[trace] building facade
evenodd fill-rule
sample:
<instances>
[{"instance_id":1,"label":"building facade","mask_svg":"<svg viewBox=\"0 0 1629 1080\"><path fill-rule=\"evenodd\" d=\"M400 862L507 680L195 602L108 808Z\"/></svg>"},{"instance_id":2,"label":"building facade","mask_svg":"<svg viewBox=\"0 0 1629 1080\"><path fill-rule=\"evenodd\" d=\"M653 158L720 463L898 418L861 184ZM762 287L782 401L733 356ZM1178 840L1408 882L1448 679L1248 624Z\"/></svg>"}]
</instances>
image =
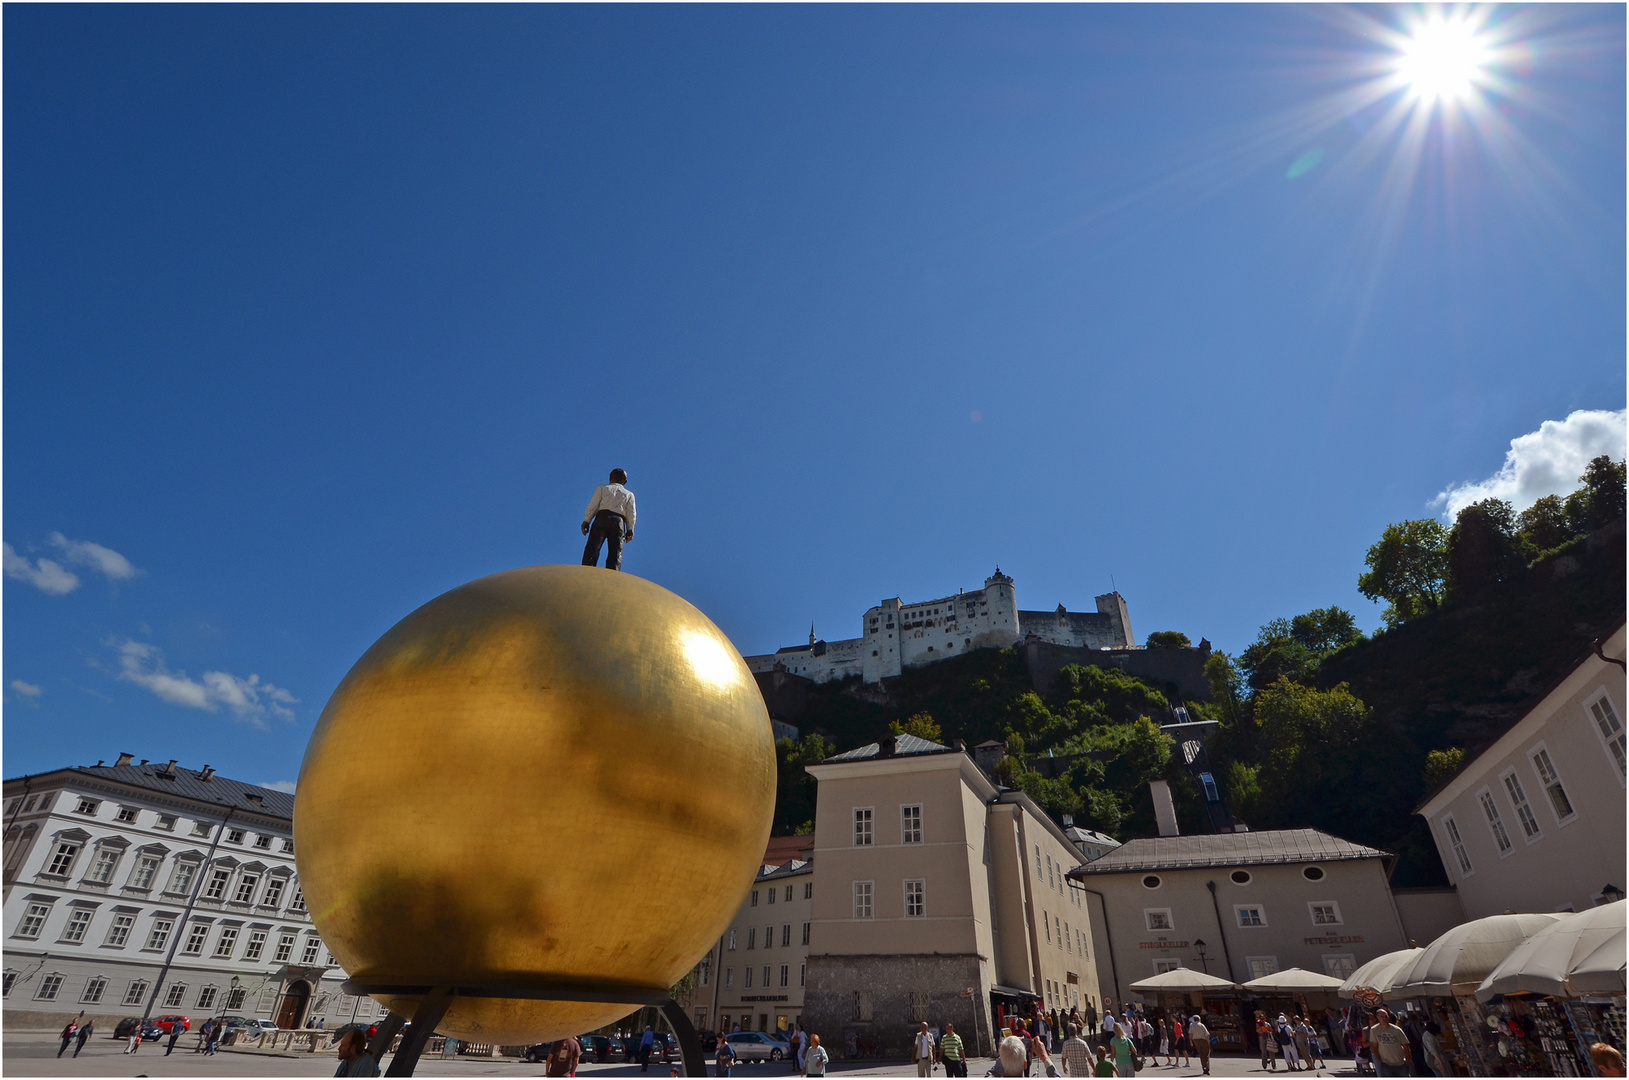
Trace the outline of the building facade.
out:
<instances>
[{"instance_id":1,"label":"building facade","mask_svg":"<svg viewBox=\"0 0 1629 1080\"><path fill-rule=\"evenodd\" d=\"M1428 823L1450 881L1455 884L1466 916L1473 919L1510 910L1528 912L1579 910L1604 902L1610 890L1627 889L1625 849L1625 631L1622 626L1601 645L1601 652L1584 655L1551 691L1489 746L1467 760L1458 773L1417 809Z\"/></svg>"},{"instance_id":2,"label":"building facade","mask_svg":"<svg viewBox=\"0 0 1629 1080\"><path fill-rule=\"evenodd\" d=\"M702 993L693 994L692 1018L698 1030L751 1030L785 1033L801 1025L811 929L811 910L814 887L814 863L796 858L781 866L765 866L724 935L698 969L697 984Z\"/></svg>"},{"instance_id":3,"label":"building facade","mask_svg":"<svg viewBox=\"0 0 1629 1080\"><path fill-rule=\"evenodd\" d=\"M820 880L813 892L804 1009L805 1027L845 1050L903 1053L920 1023L954 1023L974 1053L990 1053L998 1011L1033 1005L1095 1007L1098 994L1090 933L1080 891L1067 888L1066 872L1082 862L1076 846L1026 795L998 789L964 751L904 735L836 756L808 769L818 780L814 858Z\"/></svg>"},{"instance_id":4,"label":"building facade","mask_svg":"<svg viewBox=\"0 0 1629 1080\"><path fill-rule=\"evenodd\" d=\"M384 1015L371 1000L349 997L339 987L345 975L325 948L306 908L294 858L291 795L221 777L208 768L196 771L121 755L113 766L72 767L4 782L4 1018L13 1028L59 1028L81 1011L109 1028L121 1017L182 1013L195 1018L232 1013L265 1018L285 1028L303 1027L314 1020L330 1026Z\"/></svg>"},{"instance_id":5,"label":"building facade","mask_svg":"<svg viewBox=\"0 0 1629 1080\"><path fill-rule=\"evenodd\" d=\"M772 654L744 657L754 674L767 674L777 668L820 683L859 675L865 683L875 683L914 668L981 648L1007 648L1029 639L1076 648L1117 649L1134 647L1135 641L1125 600L1117 592L1096 597L1096 613L1068 612L1062 605L1050 612L1017 610L1013 579L997 569L980 590L907 604L894 597L863 613L861 637L829 642L817 639L812 629L808 644L786 647Z\"/></svg>"},{"instance_id":6,"label":"building facade","mask_svg":"<svg viewBox=\"0 0 1629 1080\"><path fill-rule=\"evenodd\" d=\"M1368 960L1406 946L1406 936L1387 881L1386 853L1309 829L1132 839L1071 873L1098 905L1093 914L1107 924L1107 948L1098 951L1098 972L1106 994L1123 1001L1131 984L1175 967L1199 970L1241 983L1292 967L1343 977Z\"/></svg>"}]
</instances>

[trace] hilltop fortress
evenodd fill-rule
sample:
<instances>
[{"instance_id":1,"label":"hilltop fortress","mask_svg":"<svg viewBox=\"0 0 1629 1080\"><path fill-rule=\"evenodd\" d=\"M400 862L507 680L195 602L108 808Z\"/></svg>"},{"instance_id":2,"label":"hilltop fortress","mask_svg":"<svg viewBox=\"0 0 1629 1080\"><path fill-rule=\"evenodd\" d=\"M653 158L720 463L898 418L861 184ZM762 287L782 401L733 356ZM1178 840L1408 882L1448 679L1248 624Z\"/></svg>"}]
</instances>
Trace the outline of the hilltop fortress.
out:
<instances>
[{"instance_id":1,"label":"hilltop fortress","mask_svg":"<svg viewBox=\"0 0 1629 1080\"><path fill-rule=\"evenodd\" d=\"M743 658L756 676L782 671L819 683L860 675L864 683L874 684L903 672L981 648L1007 648L1026 642L1075 650L1124 650L1136 646L1125 599L1117 592L1096 596L1096 613L1069 612L1060 604L1054 612L1017 610L1013 579L997 569L980 590L908 604L895 597L863 613L861 637L830 642L817 639L811 627L809 643L780 649L776 653Z\"/></svg>"}]
</instances>

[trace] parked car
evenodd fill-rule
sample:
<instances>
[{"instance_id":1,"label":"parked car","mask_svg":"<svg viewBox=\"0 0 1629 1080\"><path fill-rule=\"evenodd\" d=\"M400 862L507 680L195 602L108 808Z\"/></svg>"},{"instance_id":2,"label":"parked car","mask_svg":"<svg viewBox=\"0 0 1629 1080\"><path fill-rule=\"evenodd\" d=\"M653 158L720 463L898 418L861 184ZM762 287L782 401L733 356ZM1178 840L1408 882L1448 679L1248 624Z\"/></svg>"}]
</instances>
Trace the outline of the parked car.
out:
<instances>
[{"instance_id":1,"label":"parked car","mask_svg":"<svg viewBox=\"0 0 1629 1080\"><path fill-rule=\"evenodd\" d=\"M280 1030L278 1026L270 1021L257 1018L227 1017L224 1030L227 1034L236 1031L240 1032L239 1039L258 1037L265 1034L275 1033Z\"/></svg>"},{"instance_id":2,"label":"parked car","mask_svg":"<svg viewBox=\"0 0 1629 1080\"><path fill-rule=\"evenodd\" d=\"M604 1063L623 1059L623 1046L619 1039L597 1034L591 1034L577 1037L582 1049L582 1060Z\"/></svg>"},{"instance_id":3,"label":"parked car","mask_svg":"<svg viewBox=\"0 0 1629 1080\"><path fill-rule=\"evenodd\" d=\"M113 1037L117 1039L127 1039L130 1035L142 1021L140 1017L125 1017L114 1027Z\"/></svg>"},{"instance_id":4,"label":"parked car","mask_svg":"<svg viewBox=\"0 0 1629 1080\"><path fill-rule=\"evenodd\" d=\"M754 1060L781 1061L790 1055L790 1042L776 1034L760 1032L743 1031L732 1033L727 1036L727 1040L737 1059L743 1062Z\"/></svg>"},{"instance_id":5,"label":"parked car","mask_svg":"<svg viewBox=\"0 0 1629 1080\"><path fill-rule=\"evenodd\" d=\"M157 1018L154 1022L167 1036L170 1032L173 1025L179 1024L183 1033L190 1030L191 1025L190 1018L179 1014L171 1014Z\"/></svg>"}]
</instances>

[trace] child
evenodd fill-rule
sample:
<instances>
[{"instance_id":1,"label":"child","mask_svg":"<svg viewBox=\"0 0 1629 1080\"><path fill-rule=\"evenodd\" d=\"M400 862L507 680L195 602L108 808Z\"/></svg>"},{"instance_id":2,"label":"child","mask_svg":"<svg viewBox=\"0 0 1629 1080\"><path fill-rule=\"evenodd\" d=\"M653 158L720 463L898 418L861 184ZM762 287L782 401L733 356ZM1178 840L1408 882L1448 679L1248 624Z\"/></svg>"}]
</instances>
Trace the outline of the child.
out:
<instances>
[{"instance_id":1,"label":"child","mask_svg":"<svg viewBox=\"0 0 1629 1080\"><path fill-rule=\"evenodd\" d=\"M1098 1047L1096 1064L1093 1075L1099 1077L1112 1077L1116 1075L1116 1070L1113 1057L1107 1044L1103 1044Z\"/></svg>"}]
</instances>

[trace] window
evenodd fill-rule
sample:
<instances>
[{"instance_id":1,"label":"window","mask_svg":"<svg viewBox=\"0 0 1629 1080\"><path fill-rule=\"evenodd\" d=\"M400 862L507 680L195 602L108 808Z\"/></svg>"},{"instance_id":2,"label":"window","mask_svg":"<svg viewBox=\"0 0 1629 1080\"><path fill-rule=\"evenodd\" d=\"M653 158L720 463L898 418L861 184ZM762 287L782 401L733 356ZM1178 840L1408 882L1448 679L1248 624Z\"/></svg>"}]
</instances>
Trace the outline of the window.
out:
<instances>
[{"instance_id":1,"label":"window","mask_svg":"<svg viewBox=\"0 0 1629 1080\"><path fill-rule=\"evenodd\" d=\"M247 988L239 986L230 989L226 999L225 1010L229 1012L240 1010L243 1006L247 992Z\"/></svg>"},{"instance_id":2,"label":"window","mask_svg":"<svg viewBox=\"0 0 1629 1080\"><path fill-rule=\"evenodd\" d=\"M760 897L760 890L754 889L751 893L749 906L758 906Z\"/></svg>"},{"instance_id":3,"label":"window","mask_svg":"<svg viewBox=\"0 0 1629 1080\"><path fill-rule=\"evenodd\" d=\"M282 853L292 854L294 851L294 843L292 839L284 838L281 843L280 848Z\"/></svg>"},{"instance_id":4,"label":"window","mask_svg":"<svg viewBox=\"0 0 1629 1080\"><path fill-rule=\"evenodd\" d=\"M137 812L136 808L130 807L120 807L116 813L116 821L123 823L134 823L137 818Z\"/></svg>"},{"instance_id":5,"label":"window","mask_svg":"<svg viewBox=\"0 0 1629 1080\"><path fill-rule=\"evenodd\" d=\"M1489 790L1484 788L1477 796L1492 836L1502 857L1512 854L1513 846L1498 810Z\"/></svg>"},{"instance_id":6,"label":"window","mask_svg":"<svg viewBox=\"0 0 1629 1080\"><path fill-rule=\"evenodd\" d=\"M259 906L273 908L278 906L283 891L288 880L281 877L271 877L268 882Z\"/></svg>"},{"instance_id":7,"label":"window","mask_svg":"<svg viewBox=\"0 0 1629 1080\"><path fill-rule=\"evenodd\" d=\"M774 925L765 926L764 945L765 949L773 948L775 942Z\"/></svg>"},{"instance_id":8,"label":"window","mask_svg":"<svg viewBox=\"0 0 1629 1080\"><path fill-rule=\"evenodd\" d=\"M810 943L810 932L811 924L805 921L802 925L802 930L801 945L807 945Z\"/></svg>"},{"instance_id":9,"label":"window","mask_svg":"<svg viewBox=\"0 0 1629 1080\"><path fill-rule=\"evenodd\" d=\"M63 974L54 972L43 977L35 996L36 1000L49 1001L56 1000L64 978Z\"/></svg>"},{"instance_id":10,"label":"window","mask_svg":"<svg viewBox=\"0 0 1629 1080\"><path fill-rule=\"evenodd\" d=\"M793 898L793 885L788 883L785 887L784 900L787 902L791 902Z\"/></svg>"},{"instance_id":11,"label":"window","mask_svg":"<svg viewBox=\"0 0 1629 1080\"><path fill-rule=\"evenodd\" d=\"M149 984L144 980L137 980L132 982L127 989L122 1003L126 1006L138 1006L142 1004Z\"/></svg>"},{"instance_id":12,"label":"window","mask_svg":"<svg viewBox=\"0 0 1629 1080\"><path fill-rule=\"evenodd\" d=\"M244 873L241 877L234 895L234 902L240 904L251 904L260 878L259 873Z\"/></svg>"},{"instance_id":13,"label":"window","mask_svg":"<svg viewBox=\"0 0 1629 1080\"><path fill-rule=\"evenodd\" d=\"M1162 883L1162 879L1157 875L1147 875L1142 878L1142 884L1145 888L1152 889L1156 889L1160 887Z\"/></svg>"},{"instance_id":14,"label":"window","mask_svg":"<svg viewBox=\"0 0 1629 1080\"><path fill-rule=\"evenodd\" d=\"M85 877L86 882L97 884L109 884L123 852L117 848L105 847L99 847L90 872Z\"/></svg>"},{"instance_id":15,"label":"window","mask_svg":"<svg viewBox=\"0 0 1629 1080\"><path fill-rule=\"evenodd\" d=\"M1549 797L1559 824L1565 825L1576 817L1576 813L1567 795L1546 749L1542 745L1531 753L1531 759L1540 781Z\"/></svg>"},{"instance_id":16,"label":"window","mask_svg":"<svg viewBox=\"0 0 1629 1080\"><path fill-rule=\"evenodd\" d=\"M859 846L871 846L873 842L873 809L869 808L855 808L853 812L854 824L854 845Z\"/></svg>"},{"instance_id":17,"label":"window","mask_svg":"<svg viewBox=\"0 0 1629 1080\"><path fill-rule=\"evenodd\" d=\"M83 990L80 1002L86 1004L96 1004L101 1002L107 984L107 978L100 976L88 979Z\"/></svg>"},{"instance_id":18,"label":"window","mask_svg":"<svg viewBox=\"0 0 1629 1080\"><path fill-rule=\"evenodd\" d=\"M121 948L127 944L130 933L134 926L135 918L134 914L116 914L114 918L104 941L104 946L108 947Z\"/></svg>"},{"instance_id":19,"label":"window","mask_svg":"<svg viewBox=\"0 0 1629 1080\"><path fill-rule=\"evenodd\" d=\"M1046 858L1046 873L1049 886L1055 886L1056 884L1053 873L1054 867L1049 854Z\"/></svg>"},{"instance_id":20,"label":"window","mask_svg":"<svg viewBox=\"0 0 1629 1080\"><path fill-rule=\"evenodd\" d=\"M743 968L743 988L748 989L753 988L754 973L755 969L750 966Z\"/></svg>"},{"instance_id":21,"label":"window","mask_svg":"<svg viewBox=\"0 0 1629 1080\"><path fill-rule=\"evenodd\" d=\"M1051 918L1049 914L1043 910L1041 913L1041 923L1046 936L1047 943L1051 943L1052 939L1051 924Z\"/></svg>"},{"instance_id":22,"label":"window","mask_svg":"<svg viewBox=\"0 0 1629 1080\"><path fill-rule=\"evenodd\" d=\"M290 912L303 913L307 910L303 895L303 888L297 887L289 908Z\"/></svg>"},{"instance_id":23,"label":"window","mask_svg":"<svg viewBox=\"0 0 1629 1080\"><path fill-rule=\"evenodd\" d=\"M198 869L198 864L194 862L177 862L164 892L175 895L187 895L191 888Z\"/></svg>"},{"instance_id":24,"label":"window","mask_svg":"<svg viewBox=\"0 0 1629 1080\"><path fill-rule=\"evenodd\" d=\"M904 881L904 902L905 918L918 918L925 917L925 882L919 879Z\"/></svg>"},{"instance_id":25,"label":"window","mask_svg":"<svg viewBox=\"0 0 1629 1080\"><path fill-rule=\"evenodd\" d=\"M1626 780L1626 759L1625 730L1609 698L1604 693L1587 706L1597 732L1607 749L1622 783Z\"/></svg>"},{"instance_id":26,"label":"window","mask_svg":"<svg viewBox=\"0 0 1629 1080\"><path fill-rule=\"evenodd\" d=\"M748 928L748 932L746 948L750 950L756 948L756 927Z\"/></svg>"},{"instance_id":27,"label":"window","mask_svg":"<svg viewBox=\"0 0 1629 1080\"><path fill-rule=\"evenodd\" d=\"M210 823L199 821L195 821L192 830L192 836L197 837L207 838L212 834L213 827Z\"/></svg>"},{"instance_id":28,"label":"window","mask_svg":"<svg viewBox=\"0 0 1629 1080\"><path fill-rule=\"evenodd\" d=\"M90 816L95 816L97 812L99 805L98 801L86 798L80 798L77 802L74 813Z\"/></svg>"},{"instance_id":29,"label":"window","mask_svg":"<svg viewBox=\"0 0 1629 1080\"><path fill-rule=\"evenodd\" d=\"M873 881L855 881L853 885L853 903L854 919L869 919L873 917Z\"/></svg>"},{"instance_id":30,"label":"window","mask_svg":"<svg viewBox=\"0 0 1629 1080\"><path fill-rule=\"evenodd\" d=\"M195 1007L200 1011L206 1011L213 1007L218 993L218 986L205 986L199 992Z\"/></svg>"},{"instance_id":31,"label":"window","mask_svg":"<svg viewBox=\"0 0 1629 1080\"><path fill-rule=\"evenodd\" d=\"M148 950L162 950L166 943L173 927L173 918L155 917L152 924L149 935L144 948Z\"/></svg>"},{"instance_id":32,"label":"window","mask_svg":"<svg viewBox=\"0 0 1629 1080\"><path fill-rule=\"evenodd\" d=\"M66 877L69 872L82 845L79 841L71 840L65 840L58 843L44 874L50 876Z\"/></svg>"},{"instance_id":33,"label":"window","mask_svg":"<svg viewBox=\"0 0 1629 1080\"><path fill-rule=\"evenodd\" d=\"M873 1017L873 992L869 990L860 990L855 992L854 1021L871 1021Z\"/></svg>"},{"instance_id":34,"label":"window","mask_svg":"<svg viewBox=\"0 0 1629 1080\"><path fill-rule=\"evenodd\" d=\"M172 983L167 989L164 1004L168 1008L178 1008L182 1005L187 985L183 983Z\"/></svg>"},{"instance_id":35,"label":"window","mask_svg":"<svg viewBox=\"0 0 1629 1080\"><path fill-rule=\"evenodd\" d=\"M1542 833L1530 806L1517 774L1513 768L1502 775L1501 780L1513 806L1527 842L1531 843L1542 838Z\"/></svg>"},{"instance_id":36,"label":"window","mask_svg":"<svg viewBox=\"0 0 1629 1080\"><path fill-rule=\"evenodd\" d=\"M245 838L245 830L239 829L229 829L225 838L227 843L236 844L242 844Z\"/></svg>"},{"instance_id":37,"label":"window","mask_svg":"<svg viewBox=\"0 0 1629 1080\"><path fill-rule=\"evenodd\" d=\"M724 988L727 990L733 989L733 984L734 968L727 968L725 974Z\"/></svg>"},{"instance_id":38,"label":"window","mask_svg":"<svg viewBox=\"0 0 1629 1080\"><path fill-rule=\"evenodd\" d=\"M291 957L296 939L296 935L289 933L279 935L279 942L274 952L273 961L277 963L287 963Z\"/></svg>"},{"instance_id":39,"label":"window","mask_svg":"<svg viewBox=\"0 0 1629 1080\"><path fill-rule=\"evenodd\" d=\"M1456 823L1450 815L1442 819L1442 823L1462 875L1468 877L1474 872Z\"/></svg>"},{"instance_id":40,"label":"window","mask_svg":"<svg viewBox=\"0 0 1629 1080\"><path fill-rule=\"evenodd\" d=\"M1247 871L1241 870L1235 870L1230 875L1230 879L1234 884L1241 885L1246 885L1250 883L1252 879L1252 875Z\"/></svg>"},{"instance_id":41,"label":"window","mask_svg":"<svg viewBox=\"0 0 1629 1080\"><path fill-rule=\"evenodd\" d=\"M1263 978L1278 971L1276 957L1270 956L1259 956L1255 957L1246 957L1252 979Z\"/></svg>"},{"instance_id":42,"label":"window","mask_svg":"<svg viewBox=\"0 0 1629 1080\"><path fill-rule=\"evenodd\" d=\"M1321 881L1325 877L1325 873L1320 866L1309 866L1302 869L1302 873L1304 878L1309 881Z\"/></svg>"},{"instance_id":43,"label":"window","mask_svg":"<svg viewBox=\"0 0 1629 1080\"><path fill-rule=\"evenodd\" d=\"M791 924L784 924L782 928L782 938L781 943L782 947L790 947L791 943Z\"/></svg>"},{"instance_id":44,"label":"window","mask_svg":"<svg viewBox=\"0 0 1629 1080\"><path fill-rule=\"evenodd\" d=\"M314 936L309 936L302 951L301 962L302 966L314 966L317 962L320 946L320 939Z\"/></svg>"},{"instance_id":45,"label":"window","mask_svg":"<svg viewBox=\"0 0 1629 1080\"><path fill-rule=\"evenodd\" d=\"M769 965L765 965L762 969L762 981L761 985L766 989L771 986L771 974L772 970Z\"/></svg>"},{"instance_id":46,"label":"window","mask_svg":"<svg viewBox=\"0 0 1629 1080\"><path fill-rule=\"evenodd\" d=\"M158 868L162 860L160 856L149 854L140 855L126 888L144 890L150 889Z\"/></svg>"},{"instance_id":47,"label":"window","mask_svg":"<svg viewBox=\"0 0 1629 1080\"><path fill-rule=\"evenodd\" d=\"M1036 868L1037 878L1039 879L1044 873L1041 850L1038 844L1035 846Z\"/></svg>"},{"instance_id":48,"label":"window","mask_svg":"<svg viewBox=\"0 0 1629 1080\"><path fill-rule=\"evenodd\" d=\"M254 843L254 847L265 850L270 850L272 842L272 836L261 834L256 837Z\"/></svg>"},{"instance_id":49,"label":"window","mask_svg":"<svg viewBox=\"0 0 1629 1080\"><path fill-rule=\"evenodd\" d=\"M1153 962L1154 972L1158 974L1180 969L1183 966L1181 960L1167 959L1155 959Z\"/></svg>"},{"instance_id":50,"label":"window","mask_svg":"<svg viewBox=\"0 0 1629 1080\"><path fill-rule=\"evenodd\" d=\"M1355 956L1351 954L1325 954L1322 958L1326 975L1343 979L1349 977L1355 969Z\"/></svg>"},{"instance_id":51,"label":"window","mask_svg":"<svg viewBox=\"0 0 1629 1080\"><path fill-rule=\"evenodd\" d=\"M918 844L923 842L922 827L922 807L918 805L910 805L901 807L902 844Z\"/></svg>"},{"instance_id":52,"label":"window","mask_svg":"<svg viewBox=\"0 0 1629 1080\"><path fill-rule=\"evenodd\" d=\"M228 959L232 957L239 932L239 927L223 927L217 940L213 954L214 958Z\"/></svg>"},{"instance_id":53,"label":"window","mask_svg":"<svg viewBox=\"0 0 1629 1080\"><path fill-rule=\"evenodd\" d=\"M195 923L190 926L187 939L182 949L183 955L196 956L202 953L209 932L209 923Z\"/></svg>"},{"instance_id":54,"label":"window","mask_svg":"<svg viewBox=\"0 0 1629 1080\"><path fill-rule=\"evenodd\" d=\"M1145 920L1148 931L1169 931L1174 929L1170 909L1145 909Z\"/></svg>"},{"instance_id":55,"label":"window","mask_svg":"<svg viewBox=\"0 0 1629 1080\"><path fill-rule=\"evenodd\" d=\"M812 881L804 883L803 899L812 899Z\"/></svg>"},{"instance_id":56,"label":"window","mask_svg":"<svg viewBox=\"0 0 1629 1080\"><path fill-rule=\"evenodd\" d=\"M779 986L785 988L789 986L789 965L781 965L779 973Z\"/></svg>"},{"instance_id":57,"label":"window","mask_svg":"<svg viewBox=\"0 0 1629 1080\"><path fill-rule=\"evenodd\" d=\"M1337 902L1331 901L1308 902L1308 907L1313 925L1319 926L1342 925L1342 920Z\"/></svg>"},{"instance_id":58,"label":"window","mask_svg":"<svg viewBox=\"0 0 1629 1080\"><path fill-rule=\"evenodd\" d=\"M26 939L35 939L39 937L45 921L51 910L51 902L31 902L27 906L24 914L15 932L16 937Z\"/></svg>"},{"instance_id":59,"label":"window","mask_svg":"<svg viewBox=\"0 0 1629 1080\"><path fill-rule=\"evenodd\" d=\"M62 934L61 940L65 942L78 943L83 941L94 914L94 909L81 907L72 910Z\"/></svg>"},{"instance_id":60,"label":"window","mask_svg":"<svg viewBox=\"0 0 1629 1080\"><path fill-rule=\"evenodd\" d=\"M1248 927L1263 927L1267 925L1263 908L1259 905L1234 905L1238 924L1241 928Z\"/></svg>"},{"instance_id":61,"label":"window","mask_svg":"<svg viewBox=\"0 0 1629 1080\"><path fill-rule=\"evenodd\" d=\"M204 899L219 901L223 899L232 875L231 869L217 868L212 873L204 892Z\"/></svg>"},{"instance_id":62,"label":"window","mask_svg":"<svg viewBox=\"0 0 1629 1080\"><path fill-rule=\"evenodd\" d=\"M158 814L154 828L165 831L174 831L177 821L176 816L171 814Z\"/></svg>"},{"instance_id":63,"label":"window","mask_svg":"<svg viewBox=\"0 0 1629 1080\"><path fill-rule=\"evenodd\" d=\"M4 996L8 996L18 977L19 972L12 969L6 969L3 974L3 982L0 982L0 993Z\"/></svg>"},{"instance_id":64,"label":"window","mask_svg":"<svg viewBox=\"0 0 1629 1080\"><path fill-rule=\"evenodd\" d=\"M727 940L727 949L732 951L737 948L737 931L734 927L728 931Z\"/></svg>"},{"instance_id":65,"label":"window","mask_svg":"<svg viewBox=\"0 0 1629 1080\"><path fill-rule=\"evenodd\" d=\"M799 988L806 986L806 964L800 964L799 973Z\"/></svg>"}]
</instances>

